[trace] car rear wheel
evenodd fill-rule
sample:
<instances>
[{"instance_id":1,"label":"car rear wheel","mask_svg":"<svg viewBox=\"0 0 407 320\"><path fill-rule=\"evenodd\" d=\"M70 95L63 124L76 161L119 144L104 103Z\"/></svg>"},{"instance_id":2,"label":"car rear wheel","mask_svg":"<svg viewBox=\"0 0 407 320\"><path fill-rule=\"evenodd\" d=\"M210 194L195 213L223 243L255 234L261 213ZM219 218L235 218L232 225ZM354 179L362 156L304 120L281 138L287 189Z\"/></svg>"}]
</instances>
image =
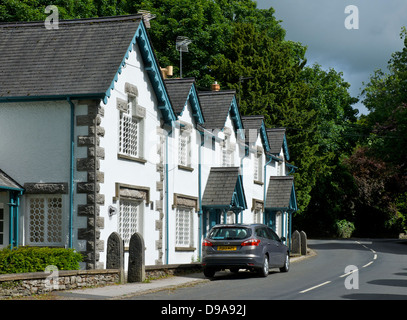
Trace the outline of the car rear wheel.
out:
<instances>
[{"instance_id":1,"label":"car rear wheel","mask_svg":"<svg viewBox=\"0 0 407 320\"><path fill-rule=\"evenodd\" d=\"M267 254L266 256L265 254L262 268L259 269L259 275L262 277L267 277L269 273L269 262Z\"/></svg>"},{"instance_id":2,"label":"car rear wheel","mask_svg":"<svg viewBox=\"0 0 407 320\"><path fill-rule=\"evenodd\" d=\"M205 277L210 278L214 277L215 273L215 270L211 268L204 268L203 271Z\"/></svg>"},{"instance_id":3,"label":"car rear wheel","mask_svg":"<svg viewBox=\"0 0 407 320\"><path fill-rule=\"evenodd\" d=\"M290 263L289 253L287 253L286 256L284 266L280 268L280 272L287 272L289 271Z\"/></svg>"}]
</instances>

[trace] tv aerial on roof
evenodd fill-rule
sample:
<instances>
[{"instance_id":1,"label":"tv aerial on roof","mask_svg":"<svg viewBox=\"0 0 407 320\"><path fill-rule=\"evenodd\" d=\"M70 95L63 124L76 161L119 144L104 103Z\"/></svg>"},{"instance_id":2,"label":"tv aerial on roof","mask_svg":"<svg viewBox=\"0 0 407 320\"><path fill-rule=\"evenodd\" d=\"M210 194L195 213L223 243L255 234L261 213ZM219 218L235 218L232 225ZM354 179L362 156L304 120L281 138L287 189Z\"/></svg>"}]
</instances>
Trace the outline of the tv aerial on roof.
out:
<instances>
[{"instance_id":1,"label":"tv aerial on roof","mask_svg":"<svg viewBox=\"0 0 407 320\"><path fill-rule=\"evenodd\" d=\"M188 45L192 43L192 39L191 41L188 37L182 36L178 36L176 39L176 50L180 52L180 78L182 78L182 52L189 52Z\"/></svg>"},{"instance_id":2,"label":"tv aerial on roof","mask_svg":"<svg viewBox=\"0 0 407 320\"><path fill-rule=\"evenodd\" d=\"M182 36L178 36L176 39L176 47L177 51L184 52L189 52L188 47L189 44L192 43L192 39L191 41L188 37Z\"/></svg>"}]
</instances>

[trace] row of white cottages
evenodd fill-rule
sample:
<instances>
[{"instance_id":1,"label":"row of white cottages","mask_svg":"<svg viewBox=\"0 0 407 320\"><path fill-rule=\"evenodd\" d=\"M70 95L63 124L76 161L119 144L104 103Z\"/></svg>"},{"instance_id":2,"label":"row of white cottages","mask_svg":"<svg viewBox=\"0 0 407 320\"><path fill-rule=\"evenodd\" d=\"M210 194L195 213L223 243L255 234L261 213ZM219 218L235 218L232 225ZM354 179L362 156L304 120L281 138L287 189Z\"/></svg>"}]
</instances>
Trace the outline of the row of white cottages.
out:
<instances>
[{"instance_id":1,"label":"row of white cottages","mask_svg":"<svg viewBox=\"0 0 407 320\"><path fill-rule=\"evenodd\" d=\"M83 268L105 268L107 239L112 232L120 233L127 248L131 234L138 232L145 238L145 265L189 263L200 259L202 239L215 223L245 223L260 222L272 226L279 235L289 238L291 215L296 209L294 184L288 151L284 129L266 129L262 116L241 117L234 92L218 90L198 91L193 79L164 79L141 15L130 16L60 21L58 29L47 30L42 22L0 24L0 247L25 245L75 248L85 255Z\"/></svg>"}]
</instances>

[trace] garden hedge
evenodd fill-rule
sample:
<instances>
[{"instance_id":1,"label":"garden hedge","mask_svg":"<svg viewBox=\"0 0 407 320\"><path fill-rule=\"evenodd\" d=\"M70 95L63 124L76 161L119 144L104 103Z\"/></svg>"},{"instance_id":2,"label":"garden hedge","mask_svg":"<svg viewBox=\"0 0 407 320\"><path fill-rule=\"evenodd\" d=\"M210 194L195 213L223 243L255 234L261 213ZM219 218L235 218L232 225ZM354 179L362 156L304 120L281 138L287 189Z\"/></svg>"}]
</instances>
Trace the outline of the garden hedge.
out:
<instances>
[{"instance_id":1,"label":"garden hedge","mask_svg":"<svg viewBox=\"0 0 407 320\"><path fill-rule=\"evenodd\" d=\"M56 266L60 270L77 270L80 268L79 264L82 260L82 255L73 249L41 247L20 246L20 247L11 249L7 248L0 250L0 274L2 274L36 272L43 272L47 266L52 265Z\"/></svg>"}]
</instances>

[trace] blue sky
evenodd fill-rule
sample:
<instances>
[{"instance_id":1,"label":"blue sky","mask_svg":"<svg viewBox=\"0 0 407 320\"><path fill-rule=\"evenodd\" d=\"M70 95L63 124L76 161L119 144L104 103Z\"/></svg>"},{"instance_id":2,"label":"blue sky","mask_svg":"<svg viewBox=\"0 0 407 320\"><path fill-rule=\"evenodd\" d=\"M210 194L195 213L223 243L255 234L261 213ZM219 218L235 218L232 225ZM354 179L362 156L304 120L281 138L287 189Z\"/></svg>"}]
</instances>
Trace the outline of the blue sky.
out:
<instances>
[{"instance_id":1,"label":"blue sky","mask_svg":"<svg viewBox=\"0 0 407 320\"><path fill-rule=\"evenodd\" d=\"M306 56L309 64L318 63L325 69L332 68L343 73L344 79L351 84L350 92L352 96L358 97L363 86L362 82L368 82L370 77L377 68L387 71L386 67L392 53L403 49L403 42L399 36L402 26L407 26L407 0L274 0L257 0L258 9L274 7L276 19L283 20L281 24L286 31L286 39L300 42L308 47ZM351 19L350 15L356 16L356 12L345 13L345 8L350 5L356 6L358 13L359 29L346 29L344 20ZM354 106L364 115L368 112L361 102Z\"/></svg>"}]
</instances>

